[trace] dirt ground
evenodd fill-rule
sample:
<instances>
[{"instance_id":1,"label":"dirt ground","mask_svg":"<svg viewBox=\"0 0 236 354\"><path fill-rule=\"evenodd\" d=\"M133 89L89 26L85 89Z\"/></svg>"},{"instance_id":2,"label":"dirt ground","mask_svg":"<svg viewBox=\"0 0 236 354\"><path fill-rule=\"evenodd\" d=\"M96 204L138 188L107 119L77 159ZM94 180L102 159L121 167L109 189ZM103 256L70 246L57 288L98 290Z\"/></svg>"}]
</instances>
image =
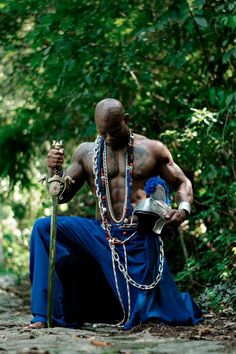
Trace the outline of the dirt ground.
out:
<instances>
[{"instance_id":1,"label":"dirt ground","mask_svg":"<svg viewBox=\"0 0 236 354\"><path fill-rule=\"evenodd\" d=\"M0 353L35 354L99 353L110 354L163 353L161 354L178 353L193 354L216 353L232 354L236 352L236 319L231 315L223 314L225 315L206 314L204 323L194 326L178 326L172 327L155 323L151 323L136 327L129 331L125 331L109 326L100 327L89 324L78 330L67 329L63 328L55 328L35 330L29 330L24 328L29 322L31 318L29 310L29 296L30 288L28 283L22 285L17 287L11 277L2 276L0 279Z\"/></svg>"}]
</instances>

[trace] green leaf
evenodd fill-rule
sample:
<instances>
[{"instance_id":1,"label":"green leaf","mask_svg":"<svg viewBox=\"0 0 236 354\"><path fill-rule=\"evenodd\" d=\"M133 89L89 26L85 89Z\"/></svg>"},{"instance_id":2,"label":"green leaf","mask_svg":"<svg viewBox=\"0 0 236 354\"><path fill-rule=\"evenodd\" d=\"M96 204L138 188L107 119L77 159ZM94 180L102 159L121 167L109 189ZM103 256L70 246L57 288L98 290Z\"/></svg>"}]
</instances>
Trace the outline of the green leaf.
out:
<instances>
[{"instance_id":1,"label":"green leaf","mask_svg":"<svg viewBox=\"0 0 236 354\"><path fill-rule=\"evenodd\" d=\"M205 27L204 28L208 27L208 25L207 20L203 17L194 17L195 22L201 27Z\"/></svg>"},{"instance_id":2,"label":"green leaf","mask_svg":"<svg viewBox=\"0 0 236 354\"><path fill-rule=\"evenodd\" d=\"M226 99L226 104L227 106L231 104L231 103L234 99L234 93L233 93L229 95L228 95Z\"/></svg>"},{"instance_id":3,"label":"green leaf","mask_svg":"<svg viewBox=\"0 0 236 354\"><path fill-rule=\"evenodd\" d=\"M214 87L212 88L210 88L209 95L209 99L211 104L214 105L215 103L216 95L216 91Z\"/></svg>"},{"instance_id":4,"label":"green leaf","mask_svg":"<svg viewBox=\"0 0 236 354\"><path fill-rule=\"evenodd\" d=\"M236 6L235 2L230 2L228 6L228 8L231 12L235 7Z\"/></svg>"}]
</instances>

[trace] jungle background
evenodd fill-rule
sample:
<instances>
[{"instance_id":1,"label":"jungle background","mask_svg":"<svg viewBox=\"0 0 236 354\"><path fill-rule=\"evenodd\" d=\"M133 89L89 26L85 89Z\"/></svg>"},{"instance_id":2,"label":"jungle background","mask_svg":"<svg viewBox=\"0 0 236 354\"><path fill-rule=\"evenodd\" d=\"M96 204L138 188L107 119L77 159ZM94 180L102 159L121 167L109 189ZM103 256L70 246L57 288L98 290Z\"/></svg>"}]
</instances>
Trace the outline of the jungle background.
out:
<instances>
[{"instance_id":1,"label":"jungle background","mask_svg":"<svg viewBox=\"0 0 236 354\"><path fill-rule=\"evenodd\" d=\"M16 274L19 280L28 276L29 238L35 218L50 214L50 200L45 187L38 182L39 178L46 174L45 158L52 139L63 139L65 144L66 166L70 161L70 157L75 147L84 141L93 141L97 134L93 118L95 103L106 97L113 97L121 100L126 110L131 115L131 126L134 131L162 141L168 146L175 160L183 169L193 183L195 199L189 225L176 234L165 237L166 256L180 289L190 290L200 296L201 306L217 311L233 311L236 299L235 281L236 269L236 233L235 218L236 196L236 166L235 161L236 147L236 98L234 65L236 57L236 1L211 0L148 1L140 0L59 0L0 0L0 215L0 272ZM70 202L60 206L60 214L90 216L95 215L93 198L86 187ZM172 206L176 207L173 191L171 192Z\"/></svg>"}]
</instances>

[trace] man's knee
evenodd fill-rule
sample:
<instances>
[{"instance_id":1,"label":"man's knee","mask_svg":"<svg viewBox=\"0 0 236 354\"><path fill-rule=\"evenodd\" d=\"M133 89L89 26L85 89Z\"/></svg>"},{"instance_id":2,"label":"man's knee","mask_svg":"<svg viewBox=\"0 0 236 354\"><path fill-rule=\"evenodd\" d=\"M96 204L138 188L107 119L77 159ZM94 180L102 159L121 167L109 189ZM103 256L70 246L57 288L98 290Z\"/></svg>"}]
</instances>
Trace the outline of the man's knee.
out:
<instances>
[{"instance_id":1,"label":"man's knee","mask_svg":"<svg viewBox=\"0 0 236 354\"><path fill-rule=\"evenodd\" d=\"M40 218L36 220L34 226L33 225L33 230L32 235L33 233L34 235L35 231L41 233L39 234L48 233L50 230L50 217L43 217L45 218Z\"/></svg>"},{"instance_id":2,"label":"man's knee","mask_svg":"<svg viewBox=\"0 0 236 354\"><path fill-rule=\"evenodd\" d=\"M76 229L78 233L82 229L83 231L85 226L86 228L87 221L88 219L78 216L63 216L57 218L57 228L59 232L61 231L62 233L74 231L72 230Z\"/></svg>"},{"instance_id":3,"label":"man's knee","mask_svg":"<svg viewBox=\"0 0 236 354\"><path fill-rule=\"evenodd\" d=\"M32 253L34 248L35 247L39 247L40 244L42 244L42 242L48 244L50 239L50 218L48 217L44 217L46 218L40 218L35 221L32 231L30 241L30 249Z\"/></svg>"}]
</instances>

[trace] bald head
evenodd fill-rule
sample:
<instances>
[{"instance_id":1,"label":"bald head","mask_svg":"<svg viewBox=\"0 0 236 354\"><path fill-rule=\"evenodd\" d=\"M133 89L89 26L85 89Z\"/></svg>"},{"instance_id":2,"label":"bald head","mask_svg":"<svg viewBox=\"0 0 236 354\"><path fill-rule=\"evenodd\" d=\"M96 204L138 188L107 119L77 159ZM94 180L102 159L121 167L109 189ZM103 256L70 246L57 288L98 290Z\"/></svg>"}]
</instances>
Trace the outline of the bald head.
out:
<instances>
[{"instance_id":1,"label":"bald head","mask_svg":"<svg viewBox=\"0 0 236 354\"><path fill-rule=\"evenodd\" d=\"M96 105L95 112L95 120L97 124L99 120L113 121L117 121L121 120L124 116L124 109L120 101L115 99L110 98L106 98L101 101Z\"/></svg>"},{"instance_id":2,"label":"bald head","mask_svg":"<svg viewBox=\"0 0 236 354\"><path fill-rule=\"evenodd\" d=\"M128 114L125 114L124 108L119 100L114 99L110 98L106 98L98 103L95 109L95 120L98 131L101 136L106 140L107 144L114 148L118 148L126 144L128 138L129 132L127 122L128 124Z\"/></svg>"}]
</instances>

